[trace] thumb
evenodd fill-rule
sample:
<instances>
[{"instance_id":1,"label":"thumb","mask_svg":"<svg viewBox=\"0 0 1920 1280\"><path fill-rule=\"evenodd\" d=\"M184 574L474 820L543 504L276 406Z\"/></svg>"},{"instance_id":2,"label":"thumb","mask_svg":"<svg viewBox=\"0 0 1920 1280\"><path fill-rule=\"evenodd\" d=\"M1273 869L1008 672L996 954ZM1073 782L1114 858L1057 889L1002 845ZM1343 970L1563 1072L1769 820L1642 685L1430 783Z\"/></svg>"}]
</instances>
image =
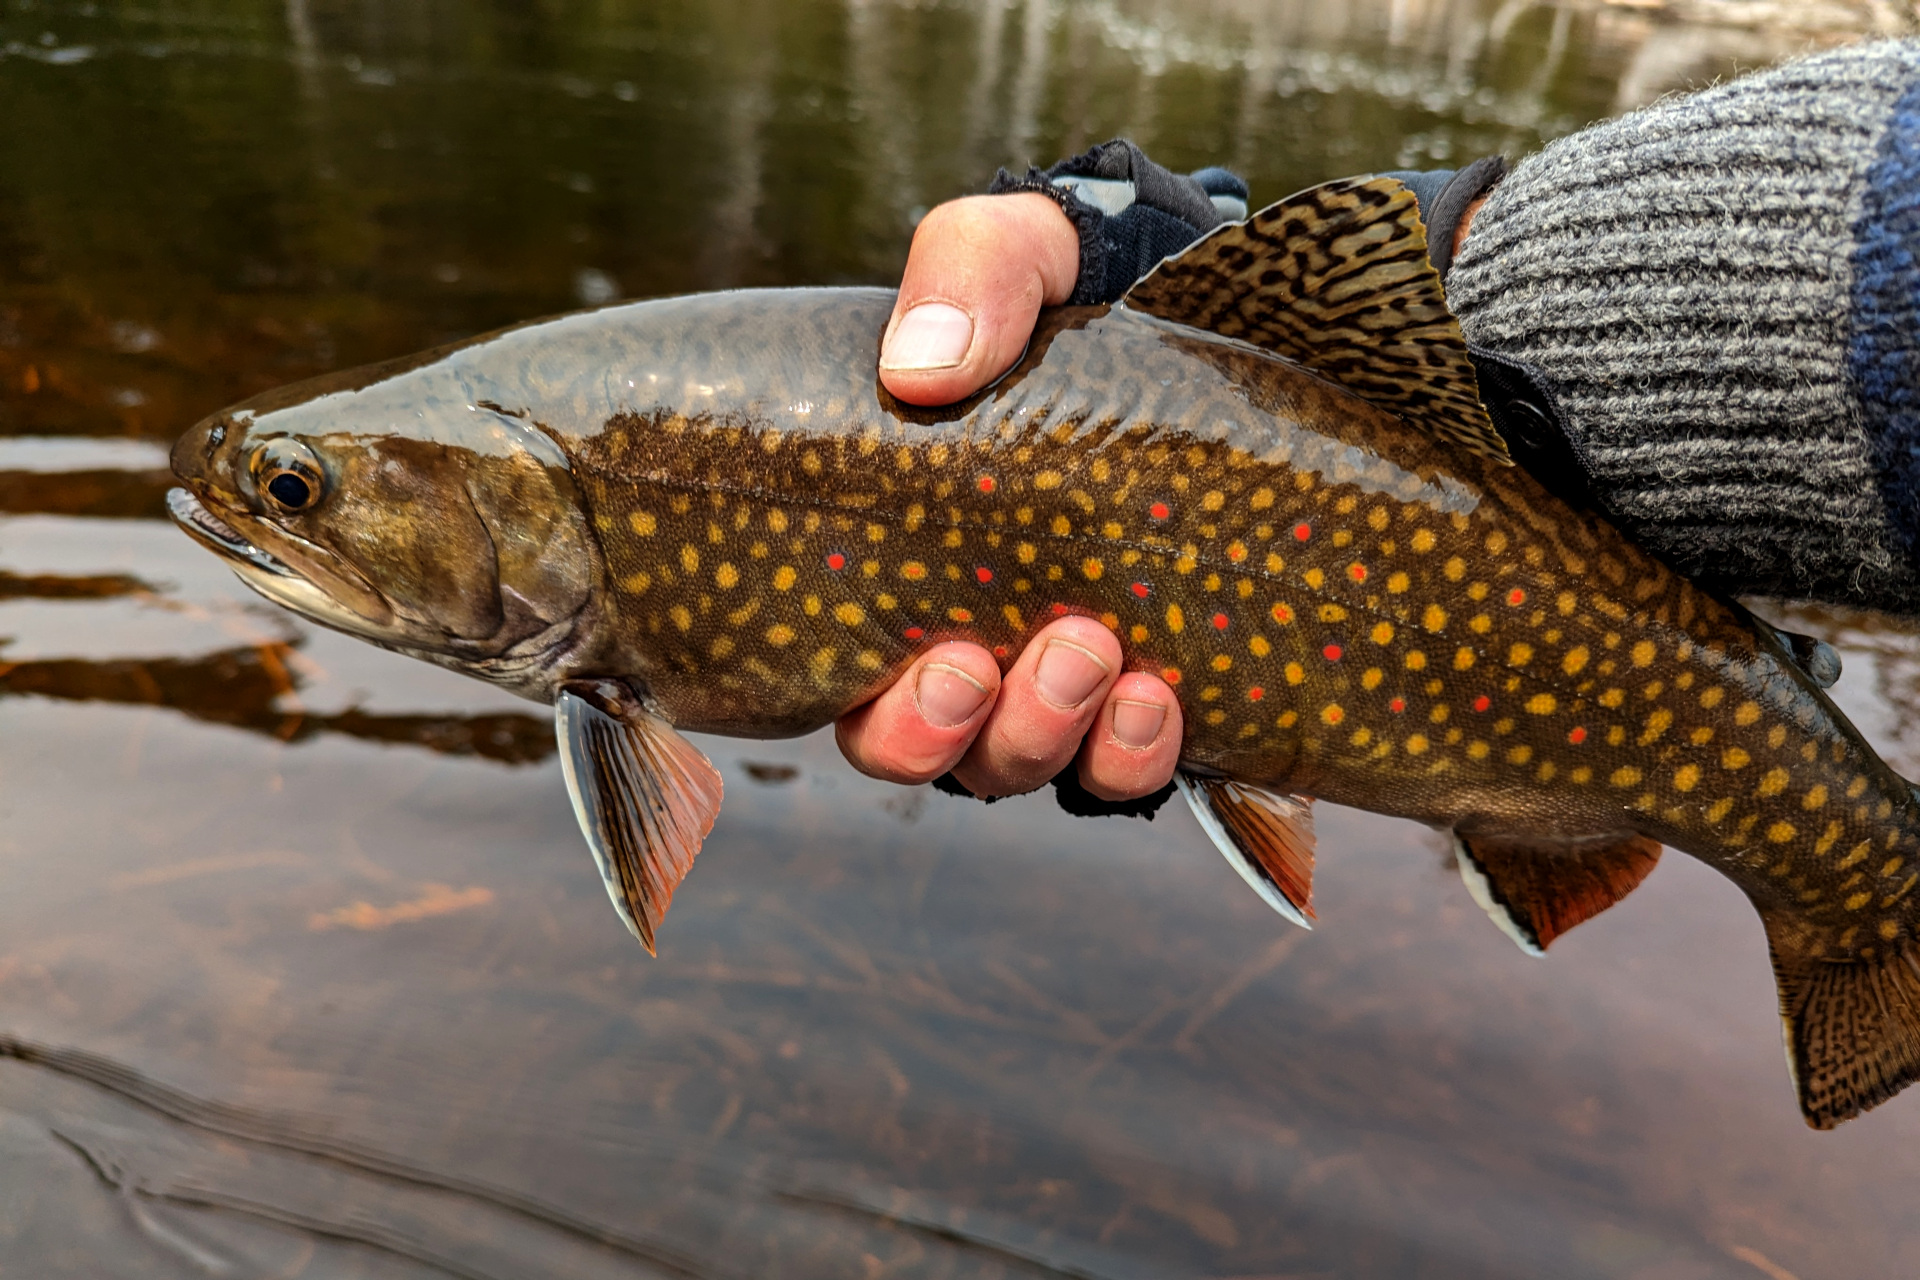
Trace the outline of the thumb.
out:
<instances>
[{"instance_id":1,"label":"thumb","mask_svg":"<svg viewBox=\"0 0 1920 1280\"><path fill-rule=\"evenodd\" d=\"M894 310L882 345L879 366L881 381L894 396L913 405L941 405L965 398L1006 372L1025 349L1041 306L1064 303L1076 284L1079 260L1079 235L1060 208L1043 194L1028 193L967 197L938 206L927 214L916 231Z\"/></svg>"}]
</instances>

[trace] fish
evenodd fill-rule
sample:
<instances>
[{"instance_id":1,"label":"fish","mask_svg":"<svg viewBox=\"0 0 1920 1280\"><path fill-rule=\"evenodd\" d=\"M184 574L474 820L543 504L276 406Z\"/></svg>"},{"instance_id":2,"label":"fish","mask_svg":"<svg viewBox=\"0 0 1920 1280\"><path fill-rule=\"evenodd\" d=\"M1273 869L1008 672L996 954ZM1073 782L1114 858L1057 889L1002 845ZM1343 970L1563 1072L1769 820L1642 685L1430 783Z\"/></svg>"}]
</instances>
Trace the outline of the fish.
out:
<instances>
[{"instance_id":1,"label":"fish","mask_svg":"<svg viewBox=\"0 0 1920 1280\"><path fill-rule=\"evenodd\" d=\"M1587 506L1512 462L1431 264L1416 198L1393 178L1364 178L1317 186L1215 231L1159 265L1114 306L1048 309L1018 366L980 394L946 409L907 406L877 383L877 351L895 295L863 288L749 290L640 301L546 320L262 394L192 427L173 449L172 517L262 595L317 623L552 705L566 786L613 903L647 950L722 805L722 778L686 732L769 738L810 733L875 697L932 645L966 638L1009 667L1036 629L1069 612L1098 619L1119 638L1128 669L1158 673L1186 716L1177 782L1203 828L1247 882L1288 920L1311 925L1315 800L1413 819L1448 833L1467 892L1520 947L1534 954L1631 893L1672 846L1733 879L1758 909L1775 968L1789 1065L1804 1118L1827 1129L1891 1097L1920 1074L1920 801L1826 697L1838 660L1668 568Z\"/></svg>"}]
</instances>

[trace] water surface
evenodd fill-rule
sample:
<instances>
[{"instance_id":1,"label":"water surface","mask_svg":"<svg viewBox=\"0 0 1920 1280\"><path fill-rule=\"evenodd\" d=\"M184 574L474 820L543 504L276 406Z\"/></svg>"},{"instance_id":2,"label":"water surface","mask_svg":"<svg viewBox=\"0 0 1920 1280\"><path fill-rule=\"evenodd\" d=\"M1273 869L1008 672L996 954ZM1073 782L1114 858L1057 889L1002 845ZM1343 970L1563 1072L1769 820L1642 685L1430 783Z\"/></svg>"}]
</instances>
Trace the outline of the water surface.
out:
<instances>
[{"instance_id":1,"label":"water surface","mask_svg":"<svg viewBox=\"0 0 1920 1280\"><path fill-rule=\"evenodd\" d=\"M1315 1277L1737 1279L1919 1275L1920 1093L1825 1136L1802 1127L1788 1084L1761 928L1732 884L1676 855L1627 903L1530 962L1482 917L1427 831L1345 810L1322 813L1318 931L1283 927L1173 808L1150 823L1067 820L1037 798L985 807L857 778L822 737L785 745L708 741L729 789L724 814L648 960L610 911L568 810L543 709L306 626L254 597L160 519L165 445L198 415L274 383L617 297L743 285L890 281L921 211L990 177L1125 132L1174 165L1235 164L1263 201L1331 175L1528 151L1593 119L1871 26L1841 4L1814 31L1720 20L1740 9L1508 3L1075 0L502 3L163 3L115 8L8 1L0 14L0 912L0 1266L37 1276ZM1798 611L1847 655L1841 702L1905 773L1920 771L1920 652L1907 632L1870 619Z\"/></svg>"}]
</instances>

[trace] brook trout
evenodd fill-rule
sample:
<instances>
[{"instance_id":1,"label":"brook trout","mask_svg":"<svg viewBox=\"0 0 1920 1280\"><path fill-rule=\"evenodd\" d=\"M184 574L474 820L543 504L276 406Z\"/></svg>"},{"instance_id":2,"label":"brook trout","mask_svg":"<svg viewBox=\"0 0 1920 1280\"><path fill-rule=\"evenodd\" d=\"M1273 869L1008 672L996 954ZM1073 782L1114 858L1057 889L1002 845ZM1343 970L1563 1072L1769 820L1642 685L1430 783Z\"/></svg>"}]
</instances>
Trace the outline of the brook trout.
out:
<instances>
[{"instance_id":1,"label":"brook trout","mask_svg":"<svg viewBox=\"0 0 1920 1280\"><path fill-rule=\"evenodd\" d=\"M1470 893L1521 946L1535 952L1633 890L1668 844L1701 858L1739 884L1759 909L1772 948L1792 1070L1809 1123L1827 1128L1891 1096L1920 1073L1920 803L1838 712L1779 634L1687 581L1508 461L1432 268L1414 198L1397 181L1376 179L1321 186L1215 232L1150 275L1118 306L1049 311L1017 369L983 394L945 411L902 406L876 385L876 354L893 295L858 289L735 292L632 304L531 324L416 357L274 391L202 421L175 448L174 516L258 591L314 621L554 705L567 786L616 907L646 946L719 809L721 778L680 729L765 738L810 732L879 694L927 647L953 637L979 641L1009 665L1037 627L1068 611L1099 618L1119 636L1130 668L1161 673L1186 711L1179 785L1226 856L1278 911L1304 924L1312 909L1308 796L1425 822L1452 832Z\"/></svg>"}]
</instances>

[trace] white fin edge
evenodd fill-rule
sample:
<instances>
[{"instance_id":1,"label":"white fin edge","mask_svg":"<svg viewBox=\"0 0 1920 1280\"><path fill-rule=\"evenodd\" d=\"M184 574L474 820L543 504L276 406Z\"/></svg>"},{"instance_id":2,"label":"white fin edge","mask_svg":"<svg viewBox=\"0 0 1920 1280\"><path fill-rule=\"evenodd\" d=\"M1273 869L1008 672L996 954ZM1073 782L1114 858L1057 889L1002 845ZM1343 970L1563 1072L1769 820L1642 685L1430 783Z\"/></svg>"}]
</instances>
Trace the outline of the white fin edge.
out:
<instances>
[{"instance_id":1,"label":"white fin edge","mask_svg":"<svg viewBox=\"0 0 1920 1280\"><path fill-rule=\"evenodd\" d=\"M1536 957L1544 957L1546 951L1528 937L1504 906L1494 896L1489 881L1476 864L1466 846L1456 833L1448 831L1461 877L1470 895L1502 932L1515 942L1524 953Z\"/></svg>"},{"instance_id":2,"label":"white fin edge","mask_svg":"<svg viewBox=\"0 0 1920 1280\"><path fill-rule=\"evenodd\" d=\"M1202 829L1242 879L1271 907L1285 919L1309 931L1313 928L1312 923L1289 901L1236 844L1212 809L1204 789L1184 772L1176 772L1176 783Z\"/></svg>"}]
</instances>

